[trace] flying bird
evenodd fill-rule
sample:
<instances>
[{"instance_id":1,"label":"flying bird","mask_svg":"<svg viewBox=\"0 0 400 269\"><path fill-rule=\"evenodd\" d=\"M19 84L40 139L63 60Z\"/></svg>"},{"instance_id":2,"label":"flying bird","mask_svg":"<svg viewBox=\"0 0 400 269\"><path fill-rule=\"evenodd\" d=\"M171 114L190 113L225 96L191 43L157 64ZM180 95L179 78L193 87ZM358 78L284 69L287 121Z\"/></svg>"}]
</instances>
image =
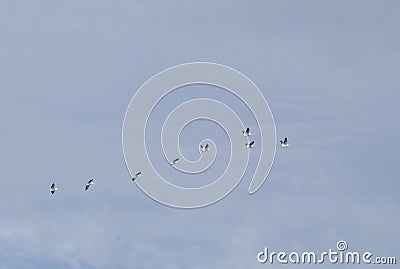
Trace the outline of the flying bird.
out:
<instances>
[{"instance_id":1,"label":"flying bird","mask_svg":"<svg viewBox=\"0 0 400 269\"><path fill-rule=\"evenodd\" d=\"M283 148L285 148L291 146L288 142L288 140L286 136L282 142L282 140L280 141L282 149Z\"/></svg>"},{"instance_id":2,"label":"flying bird","mask_svg":"<svg viewBox=\"0 0 400 269\"><path fill-rule=\"evenodd\" d=\"M170 162L170 165L174 165L179 162L179 158L177 158L173 160L171 164Z\"/></svg>"},{"instance_id":3,"label":"flying bird","mask_svg":"<svg viewBox=\"0 0 400 269\"><path fill-rule=\"evenodd\" d=\"M254 141L253 141L249 143L246 143L246 147L249 148L253 148L254 146Z\"/></svg>"},{"instance_id":4,"label":"flying bird","mask_svg":"<svg viewBox=\"0 0 400 269\"><path fill-rule=\"evenodd\" d=\"M132 178L132 181L134 181L139 177L141 176L141 172L136 173Z\"/></svg>"},{"instance_id":5,"label":"flying bird","mask_svg":"<svg viewBox=\"0 0 400 269\"><path fill-rule=\"evenodd\" d=\"M200 145L201 152L204 152L209 151L209 144L204 145L206 146Z\"/></svg>"},{"instance_id":6,"label":"flying bird","mask_svg":"<svg viewBox=\"0 0 400 269\"><path fill-rule=\"evenodd\" d=\"M90 186L95 184L94 179L90 179L85 185L85 190L87 191L88 190Z\"/></svg>"},{"instance_id":7,"label":"flying bird","mask_svg":"<svg viewBox=\"0 0 400 269\"><path fill-rule=\"evenodd\" d=\"M248 137L246 136L251 136L252 135L249 128L245 128L247 129L243 131L242 130L243 136Z\"/></svg>"},{"instance_id":8,"label":"flying bird","mask_svg":"<svg viewBox=\"0 0 400 269\"><path fill-rule=\"evenodd\" d=\"M55 184L56 183L52 183L51 187L50 188L51 195L52 194L56 193L54 192L58 190L58 189Z\"/></svg>"}]
</instances>

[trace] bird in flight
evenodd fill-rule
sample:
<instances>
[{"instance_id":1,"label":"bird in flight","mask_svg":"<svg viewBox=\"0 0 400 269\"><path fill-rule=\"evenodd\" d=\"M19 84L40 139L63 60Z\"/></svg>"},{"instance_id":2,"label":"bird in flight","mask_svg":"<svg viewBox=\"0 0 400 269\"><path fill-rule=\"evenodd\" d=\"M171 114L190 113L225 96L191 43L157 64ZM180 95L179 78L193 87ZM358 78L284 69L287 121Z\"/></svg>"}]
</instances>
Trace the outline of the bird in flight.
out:
<instances>
[{"instance_id":1,"label":"bird in flight","mask_svg":"<svg viewBox=\"0 0 400 269\"><path fill-rule=\"evenodd\" d=\"M209 144L204 145L206 146L200 145L201 152L204 152L209 151L210 147L209 149Z\"/></svg>"},{"instance_id":2,"label":"bird in flight","mask_svg":"<svg viewBox=\"0 0 400 269\"><path fill-rule=\"evenodd\" d=\"M285 148L291 146L288 142L288 140L286 136L282 142L282 140L280 141L282 149L283 148Z\"/></svg>"},{"instance_id":3,"label":"bird in flight","mask_svg":"<svg viewBox=\"0 0 400 269\"><path fill-rule=\"evenodd\" d=\"M134 176L133 174L132 181L134 181L139 177L141 176L141 172L136 173Z\"/></svg>"},{"instance_id":4,"label":"bird in flight","mask_svg":"<svg viewBox=\"0 0 400 269\"><path fill-rule=\"evenodd\" d=\"M243 136L248 137L246 136L251 136L252 135L249 128L245 128L247 129L243 131L242 130Z\"/></svg>"},{"instance_id":5,"label":"bird in flight","mask_svg":"<svg viewBox=\"0 0 400 269\"><path fill-rule=\"evenodd\" d=\"M58 189L55 184L56 183L52 183L51 187L50 188L51 195L52 194L56 193L54 192L58 190Z\"/></svg>"},{"instance_id":6,"label":"bird in flight","mask_svg":"<svg viewBox=\"0 0 400 269\"><path fill-rule=\"evenodd\" d=\"M95 184L94 179L90 179L85 185L85 190L87 191L88 190L90 186Z\"/></svg>"},{"instance_id":7,"label":"bird in flight","mask_svg":"<svg viewBox=\"0 0 400 269\"><path fill-rule=\"evenodd\" d=\"M173 160L171 164L170 162L170 165L174 165L179 162L179 158L177 158Z\"/></svg>"},{"instance_id":8,"label":"bird in flight","mask_svg":"<svg viewBox=\"0 0 400 269\"><path fill-rule=\"evenodd\" d=\"M249 149L254 147L254 141L253 141L249 143L246 143L246 147L249 148Z\"/></svg>"}]
</instances>

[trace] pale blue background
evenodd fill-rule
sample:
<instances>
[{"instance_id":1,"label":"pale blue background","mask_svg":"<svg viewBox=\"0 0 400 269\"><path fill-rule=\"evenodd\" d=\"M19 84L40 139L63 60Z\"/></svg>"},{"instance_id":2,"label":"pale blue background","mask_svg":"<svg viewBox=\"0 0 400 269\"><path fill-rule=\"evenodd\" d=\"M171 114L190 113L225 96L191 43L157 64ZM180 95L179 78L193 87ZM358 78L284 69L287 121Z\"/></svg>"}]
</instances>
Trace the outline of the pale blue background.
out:
<instances>
[{"instance_id":1,"label":"pale blue background","mask_svg":"<svg viewBox=\"0 0 400 269\"><path fill-rule=\"evenodd\" d=\"M399 163L400 39L399 2L393 1L113 1L3 1L0 5L0 113L1 130L0 151L0 268L233 268L271 268L257 263L256 254L266 246L275 251L324 251L334 248L338 240L346 240L352 251L370 251L379 256L400 256ZM174 65L193 61L212 61L230 66L249 76L263 92L274 114L278 137L288 136L294 146L286 150L278 149L274 165L266 184L253 196L247 194L249 179L245 180L227 198L210 207L197 210L178 210L163 206L150 199L131 182L122 156L121 131L125 110L136 89L154 74ZM83 184L93 176L98 183L88 192L83 192ZM61 190L52 198L47 189L55 179ZM272 265L276 268L306 268L310 266ZM316 266L323 268L353 268L353 266Z\"/></svg>"}]
</instances>

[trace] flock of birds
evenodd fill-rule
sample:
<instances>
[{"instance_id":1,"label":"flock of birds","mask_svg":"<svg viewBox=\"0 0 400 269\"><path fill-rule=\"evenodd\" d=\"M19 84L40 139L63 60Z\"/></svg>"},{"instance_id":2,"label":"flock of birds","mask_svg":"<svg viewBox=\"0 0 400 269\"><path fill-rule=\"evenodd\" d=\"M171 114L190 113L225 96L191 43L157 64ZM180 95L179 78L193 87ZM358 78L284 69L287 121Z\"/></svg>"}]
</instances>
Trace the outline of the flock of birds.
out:
<instances>
[{"instance_id":1,"label":"flock of birds","mask_svg":"<svg viewBox=\"0 0 400 269\"><path fill-rule=\"evenodd\" d=\"M93 186L95 183L94 179L91 179L85 184L84 188L86 192L92 184ZM52 183L51 187L50 185L50 190L51 194L54 194L58 189L55 184L56 183Z\"/></svg>"},{"instance_id":2,"label":"flock of birds","mask_svg":"<svg viewBox=\"0 0 400 269\"><path fill-rule=\"evenodd\" d=\"M291 146L288 142L288 140L286 136L283 140L280 140L281 147L284 148ZM89 190L90 186L94 185L95 183L94 179L90 179L85 185L84 187L85 191ZM210 150L209 144L205 144L207 145L200 145L200 150L202 153ZM54 194L58 189L55 184L54 182L50 185L50 190L51 194ZM250 128L245 128L247 129L242 131L243 135L243 136L248 137L252 135L250 131ZM250 149L254 147L254 145L255 141L254 140L250 142L245 144L246 148ZM132 180L133 181L134 181L141 176L142 172L138 172L133 175ZM176 158L170 162L170 165L174 165L178 163L180 159Z\"/></svg>"}]
</instances>

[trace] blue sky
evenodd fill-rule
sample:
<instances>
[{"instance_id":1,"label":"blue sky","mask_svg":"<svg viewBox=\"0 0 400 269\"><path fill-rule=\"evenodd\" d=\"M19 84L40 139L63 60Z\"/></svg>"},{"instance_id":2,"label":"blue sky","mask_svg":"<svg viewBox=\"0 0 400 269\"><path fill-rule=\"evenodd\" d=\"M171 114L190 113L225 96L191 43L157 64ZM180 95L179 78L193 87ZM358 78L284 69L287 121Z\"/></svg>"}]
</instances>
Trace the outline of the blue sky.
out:
<instances>
[{"instance_id":1,"label":"blue sky","mask_svg":"<svg viewBox=\"0 0 400 269\"><path fill-rule=\"evenodd\" d=\"M197 2L171 1L164 3L153 1L80 1L58 2L0 1L0 119L2 124L0 186L0 268L172 268L264 268L255 258L265 246L277 251L324 251L335 247L337 240L346 240L351 250L370 251L377 255L400 257L398 152L400 84L398 72L400 66L399 3L395 1L252 1L205 1ZM132 183L122 155L121 132L125 111L135 91L150 77L168 67L192 61L209 61L227 65L244 73L261 89L274 115L278 138L288 136L294 146L286 150L278 149L271 173L262 188L253 196L246 193L251 179L247 176L229 196L212 206L194 210L179 210L160 205L149 198ZM93 176L97 183L90 192L83 192L83 184ZM54 179L61 188L52 198L47 189ZM274 268L293 267L297 265L274 265ZM327 264L322 268L334 268Z\"/></svg>"}]
</instances>

